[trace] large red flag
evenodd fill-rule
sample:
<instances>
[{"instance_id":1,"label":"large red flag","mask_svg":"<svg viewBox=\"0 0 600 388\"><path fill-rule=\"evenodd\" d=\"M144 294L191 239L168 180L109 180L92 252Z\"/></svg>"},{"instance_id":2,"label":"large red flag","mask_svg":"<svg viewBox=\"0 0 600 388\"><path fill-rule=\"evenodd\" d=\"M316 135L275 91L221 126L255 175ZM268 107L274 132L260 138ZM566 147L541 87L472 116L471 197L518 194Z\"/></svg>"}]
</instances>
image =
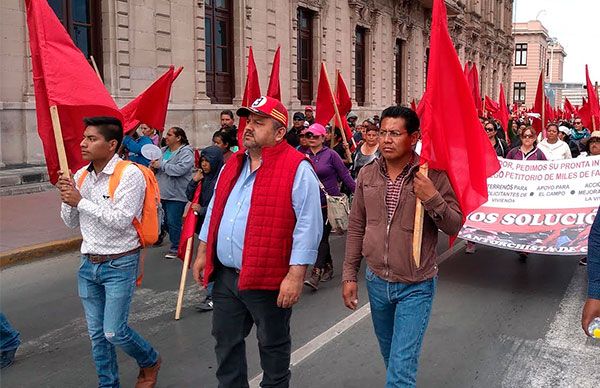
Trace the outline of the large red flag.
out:
<instances>
[{"instance_id":1,"label":"large red flag","mask_svg":"<svg viewBox=\"0 0 600 388\"><path fill-rule=\"evenodd\" d=\"M426 90L423 99L421 117L422 144L421 163L428 163L430 168L446 171L459 202L464 218L488 200L487 178L497 172L500 168L496 154L479 121L471 91L463 73L456 51L449 35L444 0L434 0L430 41L430 59ZM452 123L452 130L448 129L448 123Z\"/></svg>"},{"instance_id":2,"label":"large red flag","mask_svg":"<svg viewBox=\"0 0 600 388\"><path fill-rule=\"evenodd\" d=\"M493 118L494 114L498 112L500 108L498 103L494 101L489 97L486 94L485 99L485 109L488 113L492 115Z\"/></svg>"},{"instance_id":3,"label":"large red flag","mask_svg":"<svg viewBox=\"0 0 600 388\"><path fill-rule=\"evenodd\" d=\"M324 63L322 62L318 84L316 102L315 122L320 124L326 126L335 114L335 110L331 96L332 94Z\"/></svg>"},{"instance_id":4,"label":"large red flag","mask_svg":"<svg viewBox=\"0 0 600 388\"><path fill-rule=\"evenodd\" d=\"M88 163L82 159L80 145L84 130L83 118L94 116L111 116L122 120L122 115L109 93L81 51L77 48L46 0L27 0L26 4L35 97L38 134L42 142L50 180L54 184L58 179L59 161L50 112L50 106L57 106L61 126L61 130L69 168L74 171Z\"/></svg>"},{"instance_id":5,"label":"large red flag","mask_svg":"<svg viewBox=\"0 0 600 388\"><path fill-rule=\"evenodd\" d=\"M567 116L566 118L571 120L571 116L577 112L569 100L565 96L564 109L564 110Z\"/></svg>"},{"instance_id":6,"label":"large red flag","mask_svg":"<svg viewBox=\"0 0 600 388\"><path fill-rule=\"evenodd\" d=\"M590 106L589 102L584 99L586 98L582 98L582 106L578 109L577 114L577 115L581 120L585 128L592 129L593 121L592 123L592 118L590 110Z\"/></svg>"},{"instance_id":7,"label":"large red flag","mask_svg":"<svg viewBox=\"0 0 600 388\"><path fill-rule=\"evenodd\" d=\"M180 238L178 250L178 258L183 261L185 257L185 253L187 246L187 242L189 238L194 236L198 219L196 212L189 208L186 215L182 228ZM201 192L202 182L200 182L197 187L193 197L192 204L196 204L199 203L200 196ZM191 260L190 265L191 267Z\"/></svg>"},{"instance_id":8,"label":"large red flag","mask_svg":"<svg viewBox=\"0 0 600 388\"><path fill-rule=\"evenodd\" d=\"M280 60L280 46L278 46L274 58L267 92L267 96L272 97L276 99L281 101L280 80L279 76Z\"/></svg>"},{"instance_id":9,"label":"large red flag","mask_svg":"<svg viewBox=\"0 0 600 388\"><path fill-rule=\"evenodd\" d=\"M469 73L468 82L478 115L481 117L483 116L483 108L482 99L480 94L480 90L479 77L477 67L475 63L473 63L470 69Z\"/></svg>"},{"instance_id":10,"label":"large red flag","mask_svg":"<svg viewBox=\"0 0 600 388\"><path fill-rule=\"evenodd\" d=\"M499 101L499 111L495 117L501 124L504 130L508 135L508 126L509 118L510 114L509 113L507 104L504 91L503 84L500 84Z\"/></svg>"},{"instance_id":11,"label":"large red flag","mask_svg":"<svg viewBox=\"0 0 600 388\"><path fill-rule=\"evenodd\" d=\"M145 90L121 109L124 120L123 126L126 133L136 128L140 123L144 123L151 127L162 131L164 128L172 85L174 81L180 73L183 68L182 67L175 72L172 65L167 71Z\"/></svg>"},{"instance_id":12,"label":"large red flag","mask_svg":"<svg viewBox=\"0 0 600 388\"><path fill-rule=\"evenodd\" d=\"M258 74L253 54L252 46L250 46L249 50L247 68L247 75L245 87L242 102L242 106L248 107L257 99L261 96ZM239 123L237 135L238 144L240 149L243 149L243 134L246 123L246 118L241 116Z\"/></svg>"},{"instance_id":13,"label":"large red flag","mask_svg":"<svg viewBox=\"0 0 600 388\"><path fill-rule=\"evenodd\" d=\"M600 129L600 106L596 89L592 83L589 76L588 66L587 63L585 67L586 75L586 83L588 98L590 120L591 122L589 127L590 131L594 131Z\"/></svg>"},{"instance_id":14,"label":"large red flag","mask_svg":"<svg viewBox=\"0 0 600 388\"><path fill-rule=\"evenodd\" d=\"M336 98L338 106L338 110L342 121L341 126L343 128L346 138L346 139L349 144L352 153L356 149L356 145L353 138L353 134L351 129L348 123L346 118L347 114L351 111L352 107L352 103L351 98L348 91L345 83L339 70L337 73ZM340 127L339 122L338 124L336 119L336 127Z\"/></svg>"}]
</instances>

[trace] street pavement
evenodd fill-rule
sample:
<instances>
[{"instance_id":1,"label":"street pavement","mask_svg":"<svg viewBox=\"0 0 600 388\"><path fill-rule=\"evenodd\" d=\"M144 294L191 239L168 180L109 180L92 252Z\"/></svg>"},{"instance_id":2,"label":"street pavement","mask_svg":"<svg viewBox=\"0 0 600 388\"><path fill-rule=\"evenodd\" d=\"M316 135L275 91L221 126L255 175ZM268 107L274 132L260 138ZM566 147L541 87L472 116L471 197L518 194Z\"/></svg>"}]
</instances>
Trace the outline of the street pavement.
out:
<instances>
[{"instance_id":1,"label":"street pavement","mask_svg":"<svg viewBox=\"0 0 600 388\"><path fill-rule=\"evenodd\" d=\"M441 264L437 293L420 361L418 387L596 387L600 377L600 342L585 337L580 327L580 315L585 296L586 271L577 264L578 258L532 255L526 264L519 263L514 252L479 246L476 255L466 255L460 251ZM5 387L93 387L97 383L81 306L77 295L76 274L79 261L76 253L72 252L44 260L5 268L0 273L0 308L21 332L23 342L14 365L0 372L0 386ZM340 294L339 273L343 252L344 238L336 236L331 238L337 277L316 292L305 291L292 316L293 360L302 360L292 366L292 387L378 387L384 384L385 372L371 324L363 275L359 283L359 311L365 318L354 315L343 306ZM189 275L181 321L173 320L182 262L162 259L167 247L149 249L143 285L136 292L131 309L130 324L152 343L163 356L163 364L159 377L159 387L216 387L215 359L211 334L211 313L198 313L193 308L202 298L202 294ZM133 387L138 371L134 361L118 351L122 387ZM248 374L251 380L260 373L258 351L254 331L247 340ZM440 241L439 252L446 250L446 242ZM353 325L339 326L353 319Z\"/></svg>"}]
</instances>

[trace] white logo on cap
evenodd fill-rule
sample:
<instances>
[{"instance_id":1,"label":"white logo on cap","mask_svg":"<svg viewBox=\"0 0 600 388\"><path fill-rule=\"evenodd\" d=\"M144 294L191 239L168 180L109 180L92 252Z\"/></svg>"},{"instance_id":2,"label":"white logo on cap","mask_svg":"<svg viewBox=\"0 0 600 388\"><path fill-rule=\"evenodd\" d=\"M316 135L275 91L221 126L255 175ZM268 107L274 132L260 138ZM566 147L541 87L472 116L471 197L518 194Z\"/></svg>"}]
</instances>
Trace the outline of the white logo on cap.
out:
<instances>
[{"instance_id":1,"label":"white logo on cap","mask_svg":"<svg viewBox=\"0 0 600 388\"><path fill-rule=\"evenodd\" d=\"M267 101L268 100L264 97L262 96L260 97L254 101L251 107L255 108L263 106Z\"/></svg>"}]
</instances>

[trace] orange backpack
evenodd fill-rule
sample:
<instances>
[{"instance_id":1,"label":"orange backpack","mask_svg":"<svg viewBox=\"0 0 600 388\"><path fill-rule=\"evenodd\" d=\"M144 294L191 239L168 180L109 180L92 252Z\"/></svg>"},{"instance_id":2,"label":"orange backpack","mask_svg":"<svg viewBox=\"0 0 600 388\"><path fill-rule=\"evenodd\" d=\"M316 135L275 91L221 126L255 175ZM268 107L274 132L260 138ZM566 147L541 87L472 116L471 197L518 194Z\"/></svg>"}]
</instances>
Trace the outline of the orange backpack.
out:
<instances>
[{"instance_id":1,"label":"orange backpack","mask_svg":"<svg viewBox=\"0 0 600 388\"><path fill-rule=\"evenodd\" d=\"M142 248L152 245L157 242L160 232L163 215L163 211L160 200L160 193L158 184L154 174L149 168L139 164L124 160L120 160L116 165L113 174L110 176L108 184L108 194L110 198L114 198L114 194L126 167L132 164L139 168L143 175L146 183L146 188L142 212L141 220L134 218L132 223L137 232ZM76 184L80 189L88 173L88 169L84 169Z\"/></svg>"}]
</instances>

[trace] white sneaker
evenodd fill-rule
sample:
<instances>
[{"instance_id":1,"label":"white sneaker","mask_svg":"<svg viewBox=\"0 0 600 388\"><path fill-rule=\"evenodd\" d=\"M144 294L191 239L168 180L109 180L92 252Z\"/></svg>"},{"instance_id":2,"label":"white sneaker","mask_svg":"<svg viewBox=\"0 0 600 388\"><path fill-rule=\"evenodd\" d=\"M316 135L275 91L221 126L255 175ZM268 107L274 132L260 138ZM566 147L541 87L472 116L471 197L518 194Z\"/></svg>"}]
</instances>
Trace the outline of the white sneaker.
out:
<instances>
[{"instance_id":1,"label":"white sneaker","mask_svg":"<svg viewBox=\"0 0 600 388\"><path fill-rule=\"evenodd\" d=\"M177 253L178 252L169 252L165 255L165 259L173 259L178 258Z\"/></svg>"}]
</instances>

